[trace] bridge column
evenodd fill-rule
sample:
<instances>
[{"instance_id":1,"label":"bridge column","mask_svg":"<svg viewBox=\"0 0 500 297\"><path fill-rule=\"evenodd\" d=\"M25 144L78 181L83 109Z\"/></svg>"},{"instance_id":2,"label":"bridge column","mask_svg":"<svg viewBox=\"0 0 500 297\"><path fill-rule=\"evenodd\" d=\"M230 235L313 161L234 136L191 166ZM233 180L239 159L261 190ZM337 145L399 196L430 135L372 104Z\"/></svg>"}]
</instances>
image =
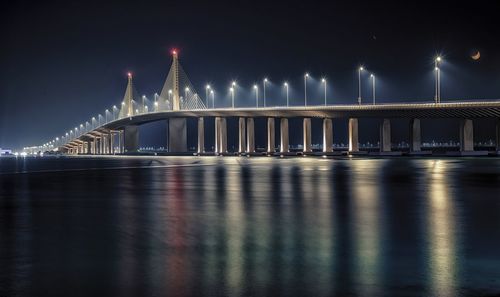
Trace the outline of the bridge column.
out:
<instances>
[{"instance_id":1,"label":"bridge column","mask_svg":"<svg viewBox=\"0 0 500 297\"><path fill-rule=\"evenodd\" d=\"M421 132L420 119L411 119L410 122L410 142L410 152L420 152L421 150Z\"/></svg>"},{"instance_id":2,"label":"bridge column","mask_svg":"<svg viewBox=\"0 0 500 297\"><path fill-rule=\"evenodd\" d=\"M109 154L112 155L114 154L114 136L113 132L110 132L109 135L109 141L108 145Z\"/></svg>"},{"instance_id":3,"label":"bridge column","mask_svg":"<svg viewBox=\"0 0 500 297\"><path fill-rule=\"evenodd\" d=\"M83 151L84 147L83 143L80 143L78 148L79 150L79 154L83 154Z\"/></svg>"},{"instance_id":4,"label":"bridge column","mask_svg":"<svg viewBox=\"0 0 500 297\"><path fill-rule=\"evenodd\" d=\"M349 129L348 133L349 139L349 152L358 152L359 150L358 128L358 119L356 118L350 118L348 123Z\"/></svg>"},{"instance_id":5,"label":"bridge column","mask_svg":"<svg viewBox=\"0 0 500 297\"><path fill-rule=\"evenodd\" d=\"M215 120L215 133L216 137L215 141L216 147L216 153L220 154L228 152L227 151L227 128L226 119L221 117L216 117Z\"/></svg>"},{"instance_id":6,"label":"bridge column","mask_svg":"<svg viewBox=\"0 0 500 297\"><path fill-rule=\"evenodd\" d=\"M497 119L496 128L496 151L499 152L500 152L500 118Z\"/></svg>"},{"instance_id":7,"label":"bridge column","mask_svg":"<svg viewBox=\"0 0 500 297\"><path fill-rule=\"evenodd\" d=\"M289 151L289 131L288 118L281 118L280 123L280 152L283 153L288 153Z\"/></svg>"},{"instance_id":8,"label":"bridge column","mask_svg":"<svg viewBox=\"0 0 500 297\"><path fill-rule=\"evenodd\" d=\"M187 126L185 118L170 118L168 121L168 146L169 152L187 152Z\"/></svg>"},{"instance_id":9,"label":"bridge column","mask_svg":"<svg viewBox=\"0 0 500 297\"><path fill-rule=\"evenodd\" d=\"M86 149L85 153L87 154L91 154L91 143L92 142L88 141L84 144L86 144Z\"/></svg>"},{"instance_id":10,"label":"bridge column","mask_svg":"<svg viewBox=\"0 0 500 297\"><path fill-rule=\"evenodd\" d=\"M254 119L252 118L247 118L246 128L247 136L247 153L254 153L255 151L255 142L254 123Z\"/></svg>"},{"instance_id":11,"label":"bridge column","mask_svg":"<svg viewBox=\"0 0 500 297\"><path fill-rule=\"evenodd\" d=\"M309 118L304 118L303 121L303 152L312 152L311 141L311 119Z\"/></svg>"},{"instance_id":12,"label":"bridge column","mask_svg":"<svg viewBox=\"0 0 500 297\"><path fill-rule=\"evenodd\" d=\"M123 154L124 152L124 131L122 130L121 129L118 133L118 139L119 137L118 141L119 141L118 145L119 149L119 154Z\"/></svg>"},{"instance_id":13,"label":"bridge column","mask_svg":"<svg viewBox=\"0 0 500 297\"><path fill-rule=\"evenodd\" d=\"M267 146L267 153L269 153L270 154L275 152L275 119L273 118L268 118L267 121Z\"/></svg>"},{"instance_id":14,"label":"bridge column","mask_svg":"<svg viewBox=\"0 0 500 297\"><path fill-rule=\"evenodd\" d=\"M332 119L326 118L323 121L323 152L333 152L333 130Z\"/></svg>"},{"instance_id":15,"label":"bridge column","mask_svg":"<svg viewBox=\"0 0 500 297\"><path fill-rule=\"evenodd\" d=\"M103 133L102 136L102 145L103 147L102 154L108 154L108 141L109 139L107 134Z\"/></svg>"},{"instance_id":16,"label":"bridge column","mask_svg":"<svg viewBox=\"0 0 500 297\"><path fill-rule=\"evenodd\" d=\"M205 152L205 150L204 145L205 147L204 140L204 119L203 117L199 117L198 120L198 132L197 130L198 136L198 144L197 153L200 154Z\"/></svg>"},{"instance_id":17,"label":"bridge column","mask_svg":"<svg viewBox=\"0 0 500 297\"><path fill-rule=\"evenodd\" d=\"M124 152L128 153L133 152L137 152L139 148L139 135L138 126L132 125L128 125L130 126L125 126L123 134L124 148Z\"/></svg>"},{"instance_id":18,"label":"bridge column","mask_svg":"<svg viewBox=\"0 0 500 297\"><path fill-rule=\"evenodd\" d=\"M227 121L225 117L221 118L220 122L221 134L220 132L221 140L221 152L223 153L227 153Z\"/></svg>"},{"instance_id":19,"label":"bridge column","mask_svg":"<svg viewBox=\"0 0 500 297\"><path fill-rule=\"evenodd\" d=\"M391 150L391 129L390 120L388 119L383 119L383 121L380 126L380 143L379 148L380 152L390 152Z\"/></svg>"},{"instance_id":20,"label":"bridge column","mask_svg":"<svg viewBox=\"0 0 500 297\"><path fill-rule=\"evenodd\" d=\"M238 125L239 129L239 148L238 152L240 153L244 153L246 149L246 119L240 116Z\"/></svg>"},{"instance_id":21,"label":"bridge column","mask_svg":"<svg viewBox=\"0 0 500 297\"><path fill-rule=\"evenodd\" d=\"M460 131L459 129L460 136L460 151L464 152L465 151L472 151L474 150L473 143L473 121L470 119L462 119L460 123Z\"/></svg>"}]
</instances>

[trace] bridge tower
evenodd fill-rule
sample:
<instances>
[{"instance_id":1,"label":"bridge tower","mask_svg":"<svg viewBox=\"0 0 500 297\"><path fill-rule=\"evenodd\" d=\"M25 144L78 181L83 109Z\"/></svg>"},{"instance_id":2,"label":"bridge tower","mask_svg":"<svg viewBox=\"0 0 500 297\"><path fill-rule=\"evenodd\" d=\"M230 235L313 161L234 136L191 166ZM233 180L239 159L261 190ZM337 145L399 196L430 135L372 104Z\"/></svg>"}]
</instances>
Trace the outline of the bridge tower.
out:
<instances>
[{"instance_id":1,"label":"bridge tower","mask_svg":"<svg viewBox=\"0 0 500 297\"><path fill-rule=\"evenodd\" d=\"M179 67L178 54L177 50L174 49L172 52L173 59L172 68L173 80L173 84L172 109L175 110L180 110L180 105L179 84Z\"/></svg>"},{"instance_id":2,"label":"bridge tower","mask_svg":"<svg viewBox=\"0 0 500 297\"><path fill-rule=\"evenodd\" d=\"M125 103L127 107L127 114L128 116L132 116L134 114L133 103L132 104L133 98L133 86L132 75L130 72L126 75L128 75L128 82L125 95Z\"/></svg>"}]
</instances>

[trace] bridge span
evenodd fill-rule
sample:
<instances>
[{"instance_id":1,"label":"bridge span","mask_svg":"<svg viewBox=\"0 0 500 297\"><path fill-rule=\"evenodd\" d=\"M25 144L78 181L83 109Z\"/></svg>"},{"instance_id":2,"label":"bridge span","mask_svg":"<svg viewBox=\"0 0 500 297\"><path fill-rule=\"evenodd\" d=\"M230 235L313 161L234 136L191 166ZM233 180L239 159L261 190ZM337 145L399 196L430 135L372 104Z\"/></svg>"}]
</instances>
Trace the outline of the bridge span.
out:
<instances>
[{"instance_id":1,"label":"bridge span","mask_svg":"<svg viewBox=\"0 0 500 297\"><path fill-rule=\"evenodd\" d=\"M277 149L284 154L289 152L289 138L288 119L293 118L303 118L303 153L312 153L311 136L311 118L323 118L322 132L323 136L322 151L326 154L333 152L333 128L332 119L343 118L348 122L349 154L359 153L358 122L360 118L381 118L380 131L380 154L397 154L391 151L391 119L400 118L409 119L409 135L410 153L421 154L421 120L433 118L454 118L461 119L459 128L460 142L460 153L465 154L474 154L473 120L479 118L496 118L496 150L500 152L500 100L456 101L446 101L380 104L330 105L301 106L249 107L234 107L234 92L232 108L207 108L209 100L207 86L207 96L203 101L189 81L178 60L177 54L174 50L172 64L160 95L155 98L154 105L149 108L144 99L137 96L131 74L128 75L128 82L123 100L119 108L114 106L112 112L106 111L106 117L98 116L68 132L64 135L42 146L43 150L57 150L72 154L120 154L137 152L139 148L139 131L138 126L155 121L166 121L168 126L168 151L174 153L187 153L187 118L197 118L197 133L198 141L197 154L206 153L205 142L205 121L212 118L215 123L215 154L227 154L227 118L238 118L238 153L245 154L255 153L255 118L267 118L267 154L275 154ZM276 145L275 129L278 124L280 133L279 145ZM180 89L180 85L185 86L183 95Z\"/></svg>"}]
</instances>

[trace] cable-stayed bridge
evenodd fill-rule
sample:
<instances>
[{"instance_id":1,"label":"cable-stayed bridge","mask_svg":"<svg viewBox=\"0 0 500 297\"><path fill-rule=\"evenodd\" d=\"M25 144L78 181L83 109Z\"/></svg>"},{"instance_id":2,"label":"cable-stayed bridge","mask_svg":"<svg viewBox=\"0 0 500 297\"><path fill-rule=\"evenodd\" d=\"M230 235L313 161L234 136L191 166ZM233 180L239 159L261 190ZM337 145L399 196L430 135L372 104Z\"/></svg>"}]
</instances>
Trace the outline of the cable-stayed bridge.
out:
<instances>
[{"instance_id":1,"label":"cable-stayed bridge","mask_svg":"<svg viewBox=\"0 0 500 297\"><path fill-rule=\"evenodd\" d=\"M204 119L215 117L215 154L227 154L227 117L238 117L238 154L255 154L255 142L254 117L267 118L267 154L275 154L277 149L282 155L289 152L288 118L303 118L303 142L304 153L311 153L311 117L323 118L323 153L333 153L333 118L344 118L348 121L349 153L359 153L358 130L358 118L382 118L380 129L380 153L391 154L391 118L410 118L410 153L419 154L421 150L421 133L420 120L428 118L460 118L460 151L465 154L474 152L473 137L473 120L477 118L497 118L496 136L497 151L500 151L500 100L447 102L400 103L380 104L326 105L273 107L252 107L238 108L234 107L234 92L231 87L233 103L232 108L208 108L208 91L204 101L199 95L180 64L177 51L172 51L173 60L160 95L155 95L152 106L146 103L146 98L139 96L135 88L132 75L128 73L128 81L122 102L110 111L106 110L105 115L99 115L44 144L26 149L30 153L41 151L57 150L70 154L120 154L137 152L139 148L138 135L138 126L150 122L166 120L168 124L168 151L173 152L187 152L187 137L186 118L198 118L198 153L205 153L204 134ZM279 120L279 145L276 145L275 124Z\"/></svg>"}]
</instances>

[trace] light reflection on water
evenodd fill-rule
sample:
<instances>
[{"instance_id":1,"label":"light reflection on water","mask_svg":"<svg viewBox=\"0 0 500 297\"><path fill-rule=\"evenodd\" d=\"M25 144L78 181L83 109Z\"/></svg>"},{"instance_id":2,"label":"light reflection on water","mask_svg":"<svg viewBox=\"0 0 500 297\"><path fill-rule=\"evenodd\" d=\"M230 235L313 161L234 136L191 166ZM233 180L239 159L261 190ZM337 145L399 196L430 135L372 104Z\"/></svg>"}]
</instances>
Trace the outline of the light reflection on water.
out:
<instances>
[{"instance_id":1,"label":"light reflection on water","mask_svg":"<svg viewBox=\"0 0 500 297\"><path fill-rule=\"evenodd\" d=\"M499 294L500 287L500 223L499 216L500 159L335 159L298 158L284 159L260 158L170 158L122 158L33 160L0 163L0 295L75 296L103 295L116 296L149 296L160 295L183 296L273 296L277 295L296 296L447 296ZM40 173L10 174L15 168Z\"/></svg>"}]
</instances>

